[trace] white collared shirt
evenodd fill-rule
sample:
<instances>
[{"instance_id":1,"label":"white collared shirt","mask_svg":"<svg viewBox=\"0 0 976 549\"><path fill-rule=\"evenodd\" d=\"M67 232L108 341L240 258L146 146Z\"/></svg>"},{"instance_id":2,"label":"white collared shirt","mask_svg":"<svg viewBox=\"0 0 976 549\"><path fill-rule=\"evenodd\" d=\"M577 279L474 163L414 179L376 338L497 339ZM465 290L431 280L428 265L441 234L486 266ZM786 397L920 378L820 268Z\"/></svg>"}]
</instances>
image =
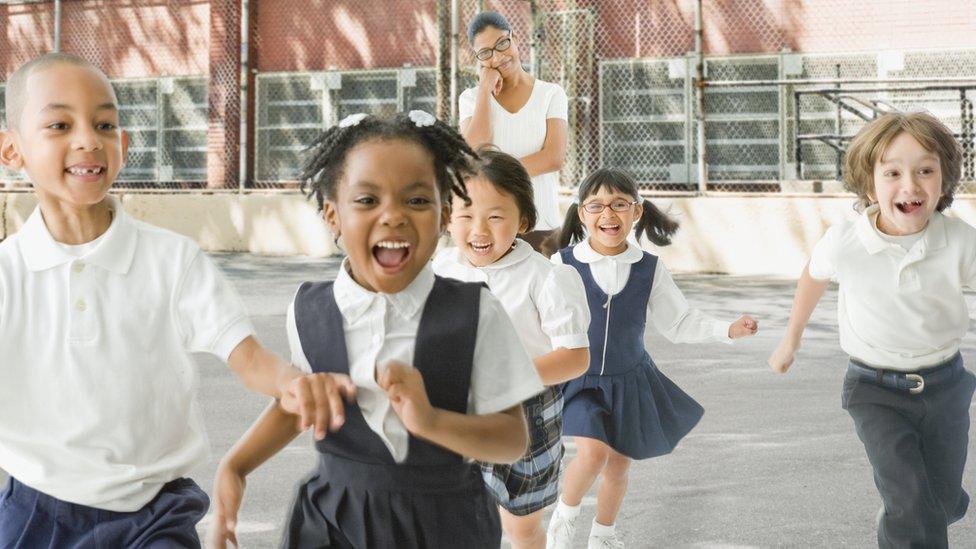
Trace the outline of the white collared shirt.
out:
<instances>
[{"instance_id":1,"label":"white collared shirt","mask_svg":"<svg viewBox=\"0 0 976 549\"><path fill-rule=\"evenodd\" d=\"M658 259L653 277L651 293L647 303L646 322L654 327L671 342L678 343L720 342L728 344L734 342L728 335L731 323L718 320L697 309L692 309L662 262ZM589 264L594 280L603 292L610 296L616 295L625 287L630 275L631 265L642 259L644 251L628 239L626 251L614 256L606 256L594 251L587 238L573 247L574 258L583 263ZM561 254L555 253L551 259L553 263L562 264Z\"/></svg>"},{"instance_id":2,"label":"white collared shirt","mask_svg":"<svg viewBox=\"0 0 976 549\"><path fill-rule=\"evenodd\" d=\"M409 434L390 404L388 397L375 381L376 369L392 359L413 365L416 339L424 306L434 284L434 274L429 263L403 291L393 294L386 294L367 291L354 281L348 271L348 260L344 260L334 285L334 296L342 318L351 378L357 387L357 403L367 423L388 448L397 463L403 462L407 457L409 446ZM467 413L482 415L504 411L541 392L544 387L503 308L496 298L486 290L481 292L478 327L472 369ZM287 331L294 365L310 373L312 368L302 348L295 319L293 302L287 310Z\"/></svg>"},{"instance_id":3,"label":"white collared shirt","mask_svg":"<svg viewBox=\"0 0 976 549\"><path fill-rule=\"evenodd\" d=\"M809 264L810 277L821 280L834 279L839 283L838 319L841 348L851 356L873 366L906 371L932 366L954 355L969 327L969 316L962 289L976 284L976 229L960 220L935 212L920 237L907 251L897 242L888 242L876 229L877 206L872 206L855 220L831 227L814 247Z\"/></svg>"},{"instance_id":4,"label":"white collared shirt","mask_svg":"<svg viewBox=\"0 0 976 549\"><path fill-rule=\"evenodd\" d=\"M469 282L485 282L507 312L530 356L534 359L560 348L572 349L589 347L588 332L590 317L584 286L578 273L573 267L552 264L524 241L517 239L515 248L493 264L483 267L474 267L458 247L450 247L442 250L434 257L433 268L438 275Z\"/></svg>"},{"instance_id":5,"label":"white collared shirt","mask_svg":"<svg viewBox=\"0 0 976 549\"><path fill-rule=\"evenodd\" d=\"M76 258L51 237L38 207L20 230L0 245L0 467L25 484L61 500L116 511L136 511L153 498L164 483L185 475L209 458L209 448L195 399L198 377L190 352L209 352L223 359L253 330L238 295L212 263L190 239L130 218L112 198L114 220L95 246Z\"/></svg>"}]
</instances>

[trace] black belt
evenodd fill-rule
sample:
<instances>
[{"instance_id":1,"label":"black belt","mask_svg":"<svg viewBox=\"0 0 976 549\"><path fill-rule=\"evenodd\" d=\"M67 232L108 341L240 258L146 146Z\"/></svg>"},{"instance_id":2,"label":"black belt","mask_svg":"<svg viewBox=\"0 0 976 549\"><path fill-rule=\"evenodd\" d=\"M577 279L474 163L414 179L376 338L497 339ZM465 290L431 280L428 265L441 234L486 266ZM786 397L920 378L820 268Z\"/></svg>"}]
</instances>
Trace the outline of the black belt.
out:
<instances>
[{"instance_id":1,"label":"black belt","mask_svg":"<svg viewBox=\"0 0 976 549\"><path fill-rule=\"evenodd\" d=\"M953 379L962 367L961 355L957 351L955 355L943 362L931 367L911 372L881 369L869 366L853 358L849 360L848 372L854 374L859 380L869 382L876 385L906 391L912 394L921 394L926 387L939 385Z\"/></svg>"}]
</instances>

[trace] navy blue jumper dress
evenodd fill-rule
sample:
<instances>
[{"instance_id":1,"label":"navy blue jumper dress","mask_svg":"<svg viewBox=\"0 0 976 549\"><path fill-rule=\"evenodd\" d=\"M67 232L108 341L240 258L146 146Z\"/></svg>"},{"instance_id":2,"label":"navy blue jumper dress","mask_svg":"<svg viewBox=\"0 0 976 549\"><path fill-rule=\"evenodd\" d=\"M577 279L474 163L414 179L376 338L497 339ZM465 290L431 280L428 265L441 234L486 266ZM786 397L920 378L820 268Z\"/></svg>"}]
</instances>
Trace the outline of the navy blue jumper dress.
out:
<instances>
[{"instance_id":1,"label":"navy blue jumper dress","mask_svg":"<svg viewBox=\"0 0 976 549\"><path fill-rule=\"evenodd\" d=\"M344 427L315 444L321 458L314 473L301 484L287 525L284 546L291 548L350 547L446 548L463 547L496 549L500 545L501 531L497 508L486 489L477 465L446 449L410 435L408 458L398 465L378 435L370 429L357 405L347 403ZM466 414L478 322L481 285L437 277L424 307L417 336L413 366L421 371L432 406ZM334 297L332 283L304 283L295 297L295 317L301 345L314 372L350 373L341 315Z\"/></svg>"},{"instance_id":2,"label":"navy blue jumper dress","mask_svg":"<svg viewBox=\"0 0 976 549\"><path fill-rule=\"evenodd\" d=\"M645 348L644 337L647 309L658 257L645 252L641 260L633 264L626 284L619 293L609 297L596 283L589 265L576 260L570 247L560 251L563 263L578 269L585 286L591 317L588 333L590 348L590 367L586 374L564 384L563 435L598 439L618 452L633 459L642 459L668 454L702 417L703 409L699 404L657 369Z\"/></svg>"}]
</instances>

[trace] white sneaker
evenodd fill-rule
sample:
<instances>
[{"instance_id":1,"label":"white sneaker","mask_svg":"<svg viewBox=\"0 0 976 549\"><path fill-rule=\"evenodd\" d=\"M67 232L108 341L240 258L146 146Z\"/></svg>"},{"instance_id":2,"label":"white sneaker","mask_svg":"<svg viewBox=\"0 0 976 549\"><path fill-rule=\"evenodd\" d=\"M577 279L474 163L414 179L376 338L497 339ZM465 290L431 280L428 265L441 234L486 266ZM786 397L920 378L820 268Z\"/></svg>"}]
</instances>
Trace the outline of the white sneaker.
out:
<instances>
[{"instance_id":1,"label":"white sneaker","mask_svg":"<svg viewBox=\"0 0 976 549\"><path fill-rule=\"evenodd\" d=\"M547 529L546 549L570 549L576 530L579 515L572 518L567 517L554 510Z\"/></svg>"},{"instance_id":2,"label":"white sneaker","mask_svg":"<svg viewBox=\"0 0 976 549\"><path fill-rule=\"evenodd\" d=\"M624 549L624 542L615 533L608 536L602 536L591 534L588 539L587 549Z\"/></svg>"}]
</instances>

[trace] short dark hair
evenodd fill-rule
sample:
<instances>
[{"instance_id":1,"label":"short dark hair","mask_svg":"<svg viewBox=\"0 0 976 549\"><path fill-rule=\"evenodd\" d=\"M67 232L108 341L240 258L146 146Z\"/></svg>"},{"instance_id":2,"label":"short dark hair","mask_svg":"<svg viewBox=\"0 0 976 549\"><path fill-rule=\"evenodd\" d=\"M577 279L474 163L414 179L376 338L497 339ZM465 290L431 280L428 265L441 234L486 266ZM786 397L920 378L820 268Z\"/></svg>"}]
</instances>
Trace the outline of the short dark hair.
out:
<instances>
[{"instance_id":1,"label":"short dark hair","mask_svg":"<svg viewBox=\"0 0 976 549\"><path fill-rule=\"evenodd\" d=\"M472 174L472 163L478 157L457 131L446 123L438 120L428 125L418 125L407 114L399 113L392 117L381 117L368 115L357 123L344 127L337 125L330 128L320 135L309 147L307 160L300 175L302 191L309 197L315 197L321 211L325 201L335 199L337 185L342 173L347 153L357 145L372 139L403 139L417 143L430 152L433 158L437 185L443 203L449 204L452 192L465 199L467 195L464 179Z\"/></svg>"},{"instance_id":2,"label":"short dark hair","mask_svg":"<svg viewBox=\"0 0 976 549\"><path fill-rule=\"evenodd\" d=\"M537 212L534 202L534 196L531 178L522 163L515 157L500 151L496 146L488 144L479 147L476 151L479 159L474 165L474 176L482 176L499 191L511 195L514 199L521 215L527 222L526 231L532 231L537 221Z\"/></svg>"},{"instance_id":3,"label":"short dark hair","mask_svg":"<svg viewBox=\"0 0 976 549\"><path fill-rule=\"evenodd\" d=\"M483 31L487 27L491 26L507 32L511 34L512 28L506 18L498 12L490 11L485 11L477 14L470 22L467 29L467 36L469 44L473 46L475 37Z\"/></svg>"},{"instance_id":4,"label":"short dark hair","mask_svg":"<svg viewBox=\"0 0 976 549\"><path fill-rule=\"evenodd\" d=\"M92 63L81 57L59 52L50 52L34 58L20 66L6 81L5 94L6 120L8 129L17 130L19 126L21 115L28 96L27 81L34 72L59 64L72 65L87 68L107 83L112 94L113 101L115 98L115 93L106 75Z\"/></svg>"}]
</instances>

